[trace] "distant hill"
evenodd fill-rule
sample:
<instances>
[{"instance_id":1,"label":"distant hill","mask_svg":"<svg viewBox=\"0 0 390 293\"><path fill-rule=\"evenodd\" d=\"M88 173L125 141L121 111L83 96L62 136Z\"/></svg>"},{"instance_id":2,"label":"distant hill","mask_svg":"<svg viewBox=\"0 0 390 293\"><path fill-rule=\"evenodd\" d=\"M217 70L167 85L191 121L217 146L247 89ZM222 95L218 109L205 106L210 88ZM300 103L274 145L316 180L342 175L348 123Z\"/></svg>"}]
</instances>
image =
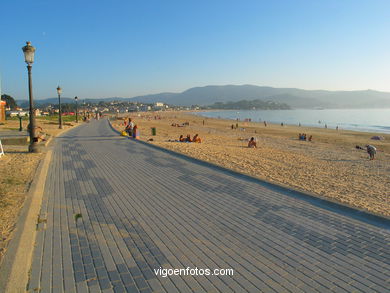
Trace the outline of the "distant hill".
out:
<instances>
[{"instance_id":1,"label":"distant hill","mask_svg":"<svg viewBox=\"0 0 390 293\"><path fill-rule=\"evenodd\" d=\"M263 86L245 85L237 85L211 86L197 87L191 88L181 93L163 93L125 98L116 97L108 98L86 100L86 102L113 101L136 101L146 103L162 102L173 105L187 106L194 105L211 105L218 102L237 102L242 100L246 100L250 101L257 100L269 101L277 103L284 103L294 108L379 108L390 107L390 93L371 90L357 91L336 91L314 90L305 90L293 88L276 88ZM58 103L57 97L44 100L36 100L36 104L53 103ZM61 98L64 103L74 103L74 99L66 98ZM79 102L84 101L81 98Z\"/></svg>"},{"instance_id":2,"label":"distant hill","mask_svg":"<svg viewBox=\"0 0 390 293\"><path fill-rule=\"evenodd\" d=\"M246 100L240 100L242 101L234 102L229 102L223 103L221 102L217 102L210 106L208 106L212 109L219 109L240 110L284 110L291 109L287 104L283 103L276 103L271 101L255 100L248 101Z\"/></svg>"},{"instance_id":3,"label":"distant hill","mask_svg":"<svg viewBox=\"0 0 390 293\"><path fill-rule=\"evenodd\" d=\"M306 90L291 88L278 88L248 85L228 85L224 86L213 86L197 87L189 89L181 93L148 95L135 97L132 99L142 102L154 102L158 101L171 104L187 106L188 105L210 105L219 102L237 102L241 100L257 100L270 101L280 103L285 103L294 108L377 108L390 107L390 93L370 90L360 91L336 91L314 90Z\"/></svg>"}]
</instances>

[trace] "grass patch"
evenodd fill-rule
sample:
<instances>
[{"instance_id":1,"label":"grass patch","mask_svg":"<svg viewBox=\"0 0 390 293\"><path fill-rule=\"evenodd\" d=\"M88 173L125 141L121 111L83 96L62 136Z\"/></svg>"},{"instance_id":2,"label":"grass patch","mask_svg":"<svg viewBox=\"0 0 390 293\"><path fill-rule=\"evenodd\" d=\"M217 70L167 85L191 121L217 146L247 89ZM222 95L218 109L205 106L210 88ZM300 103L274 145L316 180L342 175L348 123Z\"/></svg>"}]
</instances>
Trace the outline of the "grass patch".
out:
<instances>
[{"instance_id":1,"label":"grass patch","mask_svg":"<svg viewBox=\"0 0 390 293\"><path fill-rule=\"evenodd\" d=\"M48 121L57 121L59 120L59 116L57 115L51 115L49 116L43 116L37 117L37 120ZM62 122L75 122L76 120L76 116L74 115L65 115L63 116L62 117Z\"/></svg>"},{"instance_id":2,"label":"grass patch","mask_svg":"<svg viewBox=\"0 0 390 293\"><path fill-rule=\"evenodd\" d=\"M13 178L5 178L3 181L3 183L10 185L18 185L23 184L23 181L19 179Z\"/></svg>"},{"instance_id":3,"label":"grass patch","mask_svg":"<svg viewBox=\"0 0 390 293\"><path fill-rule=\"evenodd\" d=\"M58 113L57 115L41 116L36 116L36 120L41 121L58 121L59 118ZM65 122L71 122L76 121L76 116L74 115L63 115L62 117L62 121ZM7 117L6 120L14 120L19 121L19 118L17 117ZM27 116L23 116L22 121L29 121L29 117ZM79 119L80 121L82 117L79 114Z\"/></svg>"},{"instance_id":4,"label":"grass patch","mask_svg":"<svg viewBox=\"0 0 390 293\"><path fill-rule=\"evenodd\" d=\"M4 208L9 205L10 205L9 201L6 198L6 190L2 190L1 192L0 190L0 208Z\"/></svg>"},{"instance_id":5,"label":"grass patch","mask_svg":"<svg viewBox=\"0 0 390 293\"><path fill-rule=\"evenodd\" d=\"M15 120L19 121L19 118L17 117L6 117L6 121L12 120L10 121ZM27 116L23 116L22 119L22 121L28 121L29 119L29 117Z\"/></svg>"}]
</instances>

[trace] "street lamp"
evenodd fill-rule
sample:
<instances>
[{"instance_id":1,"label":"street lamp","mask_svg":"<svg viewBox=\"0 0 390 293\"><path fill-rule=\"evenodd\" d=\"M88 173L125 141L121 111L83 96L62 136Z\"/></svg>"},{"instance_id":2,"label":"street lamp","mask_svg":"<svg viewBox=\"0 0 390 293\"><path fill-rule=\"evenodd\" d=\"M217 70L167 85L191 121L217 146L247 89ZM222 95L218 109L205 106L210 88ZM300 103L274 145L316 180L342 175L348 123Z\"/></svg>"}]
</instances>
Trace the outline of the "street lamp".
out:
<instances>
[{"instance_id":1,"label":"street lamp","mask_svg":"<svg viewBox=\"0 0 390 293\"><path fill-rule=\"evenodd\" d=\"M19 131L21 132L23 130L22 125L22 114L21 116L20 111L17 115L17 116L19 119Z\"/></svg>"},{"instance_id":2,"label":"street lamp","mask_svg":"<svg viewBox=\"0 0 390 293\"><path fill-rule=\"evenodd\" d=\"M83 114L84 118L83 116L84 121L83 119L84 123L86 120L86 111L85 100L84 98L83 105Z\"/></svg>"},{"instance_id":3,"label":"street lamp","mask_svg":"<svg viewBox=\"0 0 390 293\"><path fill-rule=\"evenodd\" d=\"M78 97L77 96L73 99L75 99L76 105L76 123L78 123Z\"/></svg>"},{"instance_id":4,"label":"street lamp","mask_svg":"<svg viewBox=\"0 0 390 293\"><path fill-rule=\"evenodd\" d=\"M61 107L61 101L60 97L62 92L62 90L59 85L57 88L58 99L59 103L59 129L60 129L64 128L62 126L62 122Z\"/></svg>"},{"instance_id":5,"label":"street lamp","mask_svg":"<svg viewBox=\"0 0 390 293\"><path fill-rule=\"evenodd\" d=\"M27 66L28 72L29 95L29 135L30 137L29 152L36 153L38 152L38 144L37 146L38 141L37 137L35 135L36 127L34 107L33 99L32 84L32 79L31 74L32 64L34 61L35 48L33 46L32 47L30 42L26 42L26 46L22 48Z\"/></svg>"}]
</instances>

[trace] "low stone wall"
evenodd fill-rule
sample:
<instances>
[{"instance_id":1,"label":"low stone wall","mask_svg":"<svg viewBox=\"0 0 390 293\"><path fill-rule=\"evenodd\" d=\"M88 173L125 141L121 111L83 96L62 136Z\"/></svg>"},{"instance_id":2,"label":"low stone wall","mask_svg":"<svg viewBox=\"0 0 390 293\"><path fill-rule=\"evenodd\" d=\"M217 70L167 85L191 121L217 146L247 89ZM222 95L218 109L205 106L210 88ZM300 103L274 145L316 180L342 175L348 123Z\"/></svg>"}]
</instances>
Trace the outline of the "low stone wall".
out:
<instances>
[{"instance_id":1,"label":"low stone wall","mask_svg":"<svg viewBox=\"0 0 390 293\"><path fill-rule=\"evenodd\" d=\"M28 137L26 136L22 137L18 137L6 138L1 138L1 141L3 145L27 145L28 143Z\"/></svg>"}]
</instances>

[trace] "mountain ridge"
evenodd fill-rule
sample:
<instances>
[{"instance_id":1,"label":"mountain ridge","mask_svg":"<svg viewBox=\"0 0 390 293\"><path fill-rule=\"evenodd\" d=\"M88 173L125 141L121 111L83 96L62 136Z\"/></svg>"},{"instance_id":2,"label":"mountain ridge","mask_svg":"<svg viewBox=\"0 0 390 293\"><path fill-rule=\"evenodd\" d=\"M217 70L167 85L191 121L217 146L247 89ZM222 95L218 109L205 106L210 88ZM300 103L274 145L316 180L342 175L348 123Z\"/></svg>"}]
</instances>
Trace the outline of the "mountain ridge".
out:
<instances>
[{"instance_id":1,"label":"mountain ridge","mask_svg":"<svg viewBox=\"0 0 390 293\"><path fill-rule=\"evenodd\" d=\"M180 93L163 92L163 93L145 95L128 98L116 97L97 99L85 99L86 102L113 101L124 101L148 103L161 102L168 104L182 106L198 105L203 106L210 105L219 102L236 102L242 100L261 100L287 104L293 108L315 108L319 107L324 108L377 108L390 107L390 93L371 90L347 91L311 90L307 90L295 88L278 88L266 86L247 85L210 85L190 88ZM35 100L37 104L48 103L49 99L53 103L58 103L52 98L41 100ZM63 102L74 102L74 100L69 98L62 98ZM79 99L80 105L84 99Z\"/></svg>"}]
</instances>

